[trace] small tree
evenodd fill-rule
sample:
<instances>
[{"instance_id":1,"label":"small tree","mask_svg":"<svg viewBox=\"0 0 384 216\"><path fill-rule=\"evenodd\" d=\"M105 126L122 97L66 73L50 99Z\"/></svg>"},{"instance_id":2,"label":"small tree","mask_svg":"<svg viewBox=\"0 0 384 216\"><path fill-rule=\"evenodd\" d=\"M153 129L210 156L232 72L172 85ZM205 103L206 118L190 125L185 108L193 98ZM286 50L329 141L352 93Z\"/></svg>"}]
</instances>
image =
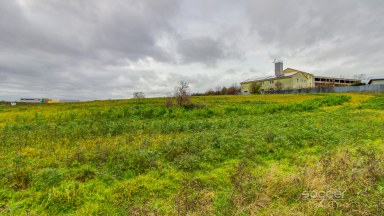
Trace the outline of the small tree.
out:
<instances>
[{"instance_id":1,"label":"small tree","mask_svg":"<svg viewBox=\"0 0 384 216\"><path fill-rule=\"evenodd\" d=\"M283 83L282 83L279 81L278 80L275 84L276 89L279 93L280 91L280 89L281 91L284 87Z\"/></svg>"},{"instance_id":2,"label":"small tree","mask_svg":"<svg viewBox=\"0 0 384 216\"><path fill-rule=\"evenodd\" d=\"M224 86L221 90L220 95L227 95L228 93L228 88Z\"/></svg>"},{"instance_id":3,"label":"small tree","mask_svg":"<svg viewBox=\"0 0 384 216\"><path fill-rule=\"evenodd\" d=\"M222 89L222 87L221 86L217 86L215 91L215 95L221 95Z\"/></svg>"},{"instance_id":4,"label":"small tree","mask_svg":"<svg viewBox=\"0 0 384 216\"><path fill-rule=\"evenodd\" d=\"M145 98L145 94L142 92L134 92L133 94L133 98L136 99L141 99Z\"/></svg>"},{"instance_id":5,"label":"small tree","mask_svg":"<svg viewBox=\"0 0 384 216\"><path fill-rule=\"evenodd\" d=\"M234 84L227 89L227 93L225 94L230 95L236 95L240 93L241 93L241 87L239 85L235 84Z\"/></svg>"},{"instance_id":6,"label":"small tree","mask_svg":"<svg viewBox=\"0 0 384 216\"><path fill-rule=\"evenodd\" d=\"M174 95L176 102L176 103L179 107L183 107L189 104L191 99L189 98L191 97L190 94L189 84L185 81L180 81L178 85L176 86Z\"/></svg>"},{"instance_id":7,"label":"small tree","mask_svg":"<svg viewBox=\"0 0 384 216\"><path fill-rule=\"evenodd\" d=\"M257 82L253 82L250 84L249 91L251 94L255 94L258 93L261 87L261 84Z\"/></svg>"},{"instance_id":8,"label":"small tree","mask_svg":"<svg viewBox=\"0 0 384 216\"><path fill-rule=\"evenodd\" d=\"M297 88L297 92L300 93L302 93L303 88L302 87L300 84Z\"/></svg>"},{"instance_id":9,"label":"small tree","mask_svg":"<svg viewBox=\"0 0 384 216\"><path fill-rule=\"evenodd\" d=\"M212 89L210 89L204 94L207 95L214 95L215 93L216 92Z\"/></svg>"},{"instance_id":10,"label":"small tree","mask_svg":"<svg viewBox=\"0 0 384 216\"><path fill-rule=\"evenodd\" d=\"M233 85L232 83L232 87L231 85L229 92L230 90L229 94L231 94L231 90L234 94L238 95L236 94L241 94L241 86L236 83L234 83Z\"/></svg>"},{"instance_id":11,"label":"small tree","mask_svg":"<svg viewBox=\"0 0 384 216\"><path fill-rule=\"evenodd\" d=\"M142 100L143 99L145 98L145 94L142 92L135 92L133 93L133 97L136 101L136 102L140 103Z\"/></svg>"}]
</instances>

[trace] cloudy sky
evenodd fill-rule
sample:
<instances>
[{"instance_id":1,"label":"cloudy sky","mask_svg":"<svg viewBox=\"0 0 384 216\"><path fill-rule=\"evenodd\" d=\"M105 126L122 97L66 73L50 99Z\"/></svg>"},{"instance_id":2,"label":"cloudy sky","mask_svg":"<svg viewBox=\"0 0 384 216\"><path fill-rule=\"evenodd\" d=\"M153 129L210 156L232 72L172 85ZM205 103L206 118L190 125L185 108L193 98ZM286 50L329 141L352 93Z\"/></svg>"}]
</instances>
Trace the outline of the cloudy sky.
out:
<instances>
[{"instance_id":1,"label":"cloudy sky","mask_svg":"<svg viewBox=\"0 0 384 216\"><path fill-rule=\"evenodd\" d=\"M384 76L384 0L197 0L19 0L0 0L0 100L16 99L20 97L41 97L79 99L83 100L117 98L131 98L134 91L143 91L148 97L165 96L181 80L189 81L192 92L201 92L217 86L227 86L251 78L273 74L273 58L280 58L284 60L284 67L290 67L319 75L352 78L359 74L364 74L368 77Z\"/></svg>"}]
</instances>

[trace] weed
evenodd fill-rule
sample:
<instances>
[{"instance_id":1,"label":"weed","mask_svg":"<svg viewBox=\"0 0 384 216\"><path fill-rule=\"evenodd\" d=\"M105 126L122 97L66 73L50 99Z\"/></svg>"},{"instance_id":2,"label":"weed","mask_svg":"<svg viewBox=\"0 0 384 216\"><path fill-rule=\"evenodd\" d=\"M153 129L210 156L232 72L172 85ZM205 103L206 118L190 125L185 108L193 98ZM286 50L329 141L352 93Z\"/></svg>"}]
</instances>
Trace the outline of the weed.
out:
<instances>
[{"instance_id":1,"label":"weed","mask_svg":"<svg viewBox=\"0 0 384 216\"><path fill-rule=\"evenodd\" d=\"M378 209L382 208L384 167L382 94L324 94L281 95L249 95L192 97L194 103L187 103L180 107L164 107L164 98L133 100L99 101L71 104L7 107L0 107L0 214L26 215L228 215L378 215ZM302 199L303 191L319 192L338 189L344 193L343 199Z\"/></svg>"},{"instance_id":2,"label":"weed","mask_svg":"<svg viewBox=\"0 0 384 216\"><path fill-rule=\"evenodd\" d=\"M52 168L44 168L46 169L42 169L38 174L34 176L33 181L33 186L38 190L45 190L55 186L61 185L60 184L63 179L63 173L56 169Z\"/></svg>"}]
</instances>

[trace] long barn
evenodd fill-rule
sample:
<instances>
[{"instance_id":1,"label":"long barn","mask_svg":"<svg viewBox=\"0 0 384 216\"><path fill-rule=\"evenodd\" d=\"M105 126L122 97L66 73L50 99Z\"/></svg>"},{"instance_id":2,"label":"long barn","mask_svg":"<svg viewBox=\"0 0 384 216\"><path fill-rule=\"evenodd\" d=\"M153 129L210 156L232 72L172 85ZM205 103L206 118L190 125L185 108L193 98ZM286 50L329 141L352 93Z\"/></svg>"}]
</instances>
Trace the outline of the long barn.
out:
<instances>
[{"instance_id":1,"label":"long barn","mask_svg":"<svg viewBox=\"0 0 384 216\"><path fill-rule=\"evenodd\" d=\"M346 86L355 84L360 82L361 80L330 77L314 76L313 74L306 72L290 68L283 70L283 61L275 61L275 76L262 77L254 79L249 79L241 82L241 92L246 94L251 92L252 85L257 83L260 87L260 91L279 90L283 90L302 89L313 88L321 86Z\"/></svg>"}]
</instances>

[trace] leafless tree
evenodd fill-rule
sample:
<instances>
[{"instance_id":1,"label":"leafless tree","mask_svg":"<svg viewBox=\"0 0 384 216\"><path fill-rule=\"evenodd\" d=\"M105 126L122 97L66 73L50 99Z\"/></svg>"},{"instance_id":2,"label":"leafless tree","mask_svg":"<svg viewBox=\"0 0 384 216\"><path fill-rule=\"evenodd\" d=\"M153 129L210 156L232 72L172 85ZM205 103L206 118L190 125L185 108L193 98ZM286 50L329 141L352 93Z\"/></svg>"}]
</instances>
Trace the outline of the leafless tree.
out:
<instances>
[{"instance_id":1,"label":"leafless tree","mask_svg":"<svg viewBox=\"0 0 384 216\"><path fill-rule=\"evenodd\" d=\"M251 94L255 94L258 93L261 87L261 84L257 82L253 82L250 84L249 91Z\"/></svg>"},{"instance_id":2,"label":"leafless tree","mask_svg":"<svg viewBox=\"0 0 384 216\"><path fill-rule=\"evenodd\" d=\"M220 95L222 90L222 87L221 86L217 86L215 91L217 95Z\"/></svg>"},{"instance_id":3,"label":"leafless tree","mask_svg":"<svg viewBox=\"0 0 384 216\"><path fill-rule=\"evenodd\" d=\"M133 98L136 99L141 99L145 98L145 94L142 92L134 92L133 94Z\"/></svg>"},{"instance_id":4,"label":"leafless tree","mask_svg":"<svg viewBox=\"0 0 384 216\"><path fill-rule=\"evenodd\" d=\"M190 91L189 84L185 81L180 81L178 85L176 86L174 95L176 102L176 104L180 107L182 107L190 103Z\"/></svg>"},{"instance_id":5,"label":"leafless tree","mask_svg":"<svg viewBox=\"0 0 384 216\"><path fill-rule=\"evenodd\" d=\"M284 87L283 83L279 81L278 81L275 83L276 91L277 89L279 93L281 89L282 90Z\"/></svg>"},{"instance_id":6,"label":"leafless tree","mask_svg":"<svg viewBox=\"0 0 384 216\"><path fill-rule=\"evenodd\" d=\"M358 74L354 75L354 78L361 81L361 80L365 80L366 78L366 74L362 73L364 74Z\"/></svg>"},{"instance_id":7,"label":"leafless tree","mask_svg":"<svg viewBox=\"0 0 384 216\"><path fill-rule=\"evenodd\" d=\"M302 93L303 89L302 86L298 86L297 91L298 93Z\"/></svg>"},{"instance_id":8,"label":"leafless tree","mask_svg":"<svg viewBox=\"0 0 384 216\"><path fill-rule=\"evenodd\" d=\"M236 84L232 84L232 87L231 85L228 89L227 87L226 95L236 95L241 93L241 88L238 84L234 83Z\"/></svg>"}]
</instances>

